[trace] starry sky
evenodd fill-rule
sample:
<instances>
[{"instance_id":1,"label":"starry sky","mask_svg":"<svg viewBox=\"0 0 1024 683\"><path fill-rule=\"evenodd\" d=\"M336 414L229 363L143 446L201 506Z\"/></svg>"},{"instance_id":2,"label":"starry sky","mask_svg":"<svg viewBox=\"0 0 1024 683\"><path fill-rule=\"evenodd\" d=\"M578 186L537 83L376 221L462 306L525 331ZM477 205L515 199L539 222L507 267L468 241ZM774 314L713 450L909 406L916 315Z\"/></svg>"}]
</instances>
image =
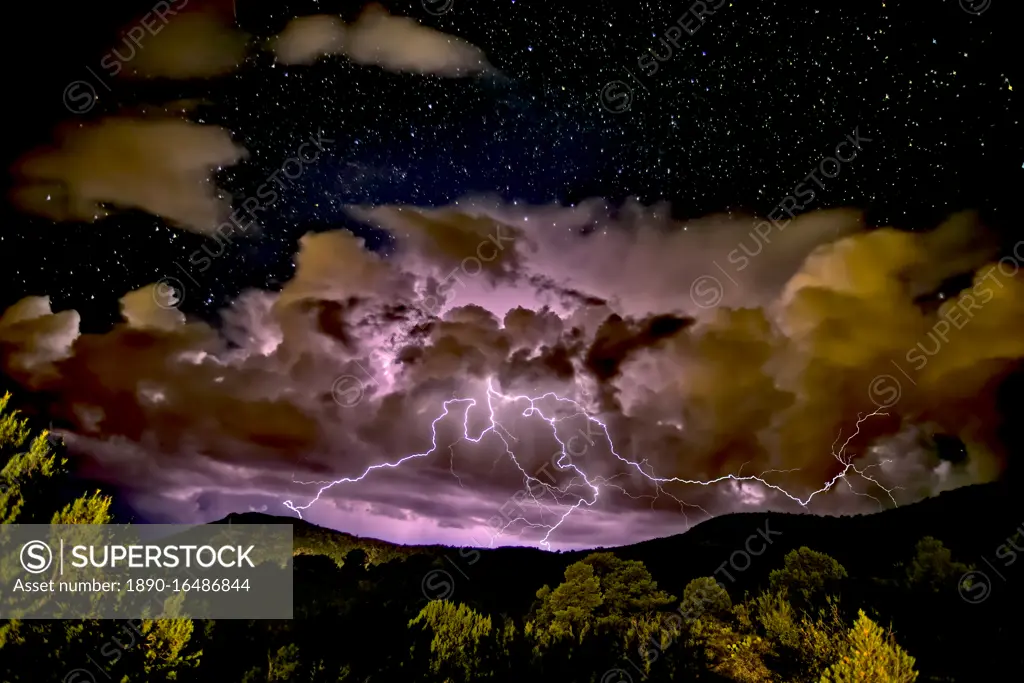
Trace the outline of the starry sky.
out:
<instances>
[{"instance_id":1,"label":"starry sky","mask_svg":"<svg viewBox=\"0 0 1024 683\"><path fill-rule=\"evenodd\" d=\"M678 217L741 209L767 213L854 126L879 140L878 148L822 188L815 208L857 205L878 225L925 226L953 210L980 207L1009 222L1001 196L1004 187L1021 180L1023 136L1010 78L1009 43L995 38L1002 9L997 6L977 17L950 0L925 10L880 2L783 2L727 3L677 49L663 38L689 4L596 2L587 11L546 3L510 0L493 3L464 2L436 17L417 4L394 3L392 10L479 45L502 78L442 79L388 73L336 59L291 69L257 57L223 80L163 88L162 98L207 97L194 120L224 126L251 151L249 159L218 174L218 184L238 197L249 196L312 130L332 131L337 141L323 160L277 203L277 215L268 219L265 239L238 242L201 281L205 296L190 298L197 312L212 313L245 287L271 286L288 278L297 238L305 232L347 224L343 206L354 202L441 205L472 193L494 192L511 201L573 203L595 195L617 202L633 195L648 204L667 199ZM59 306L94 308L102 320L113 312L94 302L151 281L199 247L197 241L146 216L119 217L80 232L70 225L58 234L23 217L9 218L3 241L6 301L26 293L48 293ZM284 3L270 15L242 1L238 21L255 35L271 35L302 13L358 12L362 3ZM630 110L614 114L602 107L602 90L613 80L628 85ZM123 87L88 113L113 112L146 96L142 88ZM60 71L82 77L111 43L94 53L62 54L72 64ZM637 63L648 50L666 59L652 76ZM58 256L75 254L80 267L54 272ZM125 221L138 222L134 238L125 239ZM367 233L372 246L385 246L386 236ZM60 94L37 99L60 106ZM49 254L25 260L25 252Z\"/></svg>"},{"instance_id":2,"label":"starry sky","mask_svg":"<svg viewBox=\"0 0 1024 683\"><path fill-rule=\"evenodd\" d=\"M490 377L535 378L528 391L565 391L561 362L594 381L585 403L617 418L634 449L637 412L687 415L715 425L689 443L705 480L752 461L780 465L764 443L778 416L746 434L715 402L737 397L711 388L717 370L676 394L645 379L664 353L688 374L705 362L724 373L730 362L713 356L715 343L766 362L780 352L778 339L735 311L792 302L806 282L875 303L892 293L852 276L841 286L809 255L824 244L835 267L879 271L944 300L970 285L975 271L1020 236L1015 190L1024 179L1024 144L1008 2L936 0L923 6L889 2L709 1L702 24L691 15L691 2L563 4L528 0L385 2L379 31L363 22L364 2L208 3L180 1L183 13L209 11L217 28L183 27L171 47L146 34L125 68L151 72L144 78L110 77L100 65L153 5L121 3L26 20L50 31L44 55L12 73L8 95L23 100L7 127L8 195L0 237L0 311L27 297L49 297L47 315L75 311L73 335L66 317L5 338L13 383L36 393L93 462L90 477L126 485L102 473L125 456L156 463L136 475L179 484L175 500L192 502L189 519L209 518L241 504L213 471L166 464L207 448L233 452L217 468L243 467L236 444L255 438L264 471L238 500L259 508L282 497L270 470L293 471L314 452L311 481L351 469L324 460L325 411L339 408L336 378L350 374L319 360L287 360L289 383L308 381L313 367L327 382L271 420L257 403L289 401L286 390L257 395L242 410L237 396L199 401L207 370L181 380L208 414L125 406L126 397L160 381L171 350L215 354L213 337L248 328L221 351L231 354L266 333L299 356L331 355L295 318L300 310L352 357L385 342L410 375L389 379L394 425L378 423L389 399L384 388L346 413L357 430L398 430L404 437L375 442L355 459L369 464L420 447L440 406L425 395L488 397L484 384L435 387L440 377ZM721 302L732 312L697 342L691 327L707 312L681 301L713 255L723 259L749 232L749 216L766 216L855 130L869 142L835 177L824 179L791 228ZM320 521L364 533L408 540L468 540L440 530L481 528L494 499L514 493L516 472L492 479L475 470L474 512L402 502L403 482L386 482L367 499L375 514L354 506ZM853 353L789 320L787 341L814 339L809 357L856 371L839 382L806 371L792 386L859 395L890 352L900 358L932 324L890 302L875 323L896 340ZM310 139L330 140L259 216L259 227L221 244L191 218L206 209L183 197L200 186L238 207ZM517 245L424 320L395 272L428 288L493 233L495 222L509 227ZM634 540L684 529L675 500L662 511L660 500L640 504L665 515L652 521L633 508L603 510L566 532L566 545ZM937 393L948 402L916 404L864 440L890 450L935 428L963 398ZM829 445L838 429L855 425L860 405L844 398L813 435L790 443ZM722 505L698 495L699 512L735 509L735 503L787 506L786 500L744 484ZM170 318L125 295L170 283L178 300ZM276 371L249 362L221 385L267 382ZM127 350L125 376L109 383L85 362L112 362ZM169 504L145 489L133 501L153 518L166 518ZM483 348L504 349L508 357L453 361L440 357ZM114 127L127 119L176 121L154 133ZM771 373L757 364L749 376L769 403ZM67 88L79 81L99 98L83 109ZM999 468L987 461L956 482L990 479ZM645 448L681 448L673 436L650 433ZM40 167L59 181L40 190L27 186ZM924 231L971 210L940 239ZM60 214L40 204L73 206L86 196L89 210ZM996 429L988 403L978 414L980 434ZM267 434L255 435L235 422L270 420ZM920 482L920 458L893 476ZM280 47L288 33L303 58L288 59ZM990 461L1001 460L991 439L975 434ZM90 126L106 126L87 144L74 142ZM217 246L207 268L195 268L196 255ZM518 326L505 315L517 306L531 315ZM153 429L110 416L116 406ZM807 407L796 401L792 424L803 424ZM526 543L543 538L544 525L525 531ZM943 389L961 367L932 378ZM816 511L859 510L856 500ZM431 33L406 33L402 16ZM205 165L202 173L178 176L187 164ZM987 366L978 387L1004 371ZM40 361L39 348L69 347ZM831 320L848 338L865 335ZM338 234L362 239L363 254ZM560 321L549 329L544 316L554 309ZM39 364L56 363L61 382ZM87 419L92 402L106 418ZM655 410L649 393L668 395ZM380 262L396 271L376 276Z\"/></svg>"}]
</instances>

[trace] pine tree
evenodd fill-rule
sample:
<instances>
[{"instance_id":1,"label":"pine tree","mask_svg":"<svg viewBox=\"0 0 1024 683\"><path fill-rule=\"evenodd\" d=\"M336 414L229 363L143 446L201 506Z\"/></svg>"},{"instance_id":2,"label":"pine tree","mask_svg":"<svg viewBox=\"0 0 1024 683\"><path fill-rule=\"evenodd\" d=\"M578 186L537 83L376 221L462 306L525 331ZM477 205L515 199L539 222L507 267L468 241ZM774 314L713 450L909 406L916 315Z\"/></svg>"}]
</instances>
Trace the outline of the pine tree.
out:
<instances>
[{"instance_id":1,"label":"pine tree","mask_svg":"<svg viewBox=\"0 0 1024 683\"><path fill-rule=\"evenodd\" d=\"M951 553L938 539L928 536L921 539L915 547L915 555L909 567L906 568L906 581L911 589L933 594L947 593L955 594L958 580L971 569L968 565L953 561Z\"/></svg>"},{"instance_id":2,"label":"pine tree","mask_svg":"<svg viewBox=\"0 0 1024 683\"><path fill-rule=\"evenodd\" d=\"M841 581L848 577L845 568L833 558L826 554L805 547L788 552L785 558L783 568L771 571L769 579L771 591L779 593L793 605L797 610L813 612L825 605L825 596L833 594Z\"/></svg>"},{"instance_id":3,"label":"pine tree","mask_svg":"<svg viewBox=\"0 0 1024 683\"><path fill-rule=\"evenodd\" d=\"M446 600L433 600L425 606L417 616L408 623L409 628L422 623L424 630L428 629L434 634L430 644L431 656L430 668L433 673L445 675L447 679L475 680L486 676L487 640L492 634L492 618L483 616L463 604L456 605Z\"/></svg>"},{"instance_id":4,"label":"pine tree","mask_svg":"<svg viewBox=\"0 0 1024 683\"><path fill-rule=\"evenodd\" d=\"M655 633L661 630L662 612L676 598L660 589L642 562L631 560L623 560L608 552L590 553L586 558L567 567L564 573L565 581L554 589L546 585L536 593L538 601L526 631L542 645L565 639L580 643L593 634L614 635L627 649L646 641Z\"/></svg>"},{"instance_id":5,"label":"pine tree","mask_svg":"<svg viewBox=\"0 0 1024 683\"><path fill-rule=\"evenodd\" d=\"M680 611L689 621L705 615L715 616L729 611L732 606L731 598L725 589L714 577L700 577L690 581L685 587Z\"/></svg>"},{"instance_id":6,"label":"pine tree","mask_svg":"<svg viewBox=\"0 0 1024 683\"><path fill-rule=\"evenodd\" d=\"M74 530L86 538L103 535L98 529L90 526L112 523L111 498L97 491L83 495L62 506L69 468L67 459L54 450L46 430L33 437L27 420L8 408L10 397L9 393L0 399L0 524L42 524L83 525ZM17 619L0 620L0 679L6 682L42 680L46 672L72 669L114 642L128 642L130 637L123 632L130 626L109 620L21 621ZM117 658L109 663L120 668L117 679L125 683L132 681L158 682L176 680L179 674L198 665L201 653L191 641L194 624L190 618L142 620L138 640L132 634L129 646L117 649Z\"/></svg>"},{"instance_id":7,"label":"pine tree","mask_svg":"<svg viewBox=\"0 0 1024 683\"><path fill-rule=\"evenodd\" d=\"M919 675L913 668L916 660L897 645L891 632L886 633L860 610L857 620L846 636L847 642L841 657L826 670L821 678L821 683L913 683Z\"/></svg>"},{"instance_id":8,"label":"pine tree","mask_svg":"<svg viewBox=\"0 0 1024 683\"><path fill-rule=\"evenodd\" d=\"M7 410L11 395L0 396L0 484L0 524L45 524L50 522L57 506L60 481L67 472L66 459L57 457L51 448L45 431L33 438L27 420L20 418L18 412Z\"/></svg>"}]
</instances>

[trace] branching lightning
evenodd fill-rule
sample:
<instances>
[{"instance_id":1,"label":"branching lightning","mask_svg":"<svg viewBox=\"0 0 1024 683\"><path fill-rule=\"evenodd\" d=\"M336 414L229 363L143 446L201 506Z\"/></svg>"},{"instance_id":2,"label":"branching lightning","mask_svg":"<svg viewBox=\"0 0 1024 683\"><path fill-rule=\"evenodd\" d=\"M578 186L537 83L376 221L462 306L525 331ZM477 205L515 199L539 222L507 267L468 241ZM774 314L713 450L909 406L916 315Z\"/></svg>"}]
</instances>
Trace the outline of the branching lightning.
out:
<instances>
[{"instance_id":1,"label":"branching lightning","mask_svg":"<svg viewBox=\"0 0 1024 683\"><path fill-rule=\"evenodd\" d=\"M471 436L469 428L470 412L478 404L474 398L454 398L444 401L441 413L431 423L432 440L430 450L408 455L394 461L369 466L359 476L342 478L331 481L294 481L299 484L319 486L316 495L304 505L297 505L288 499L283 504L302 518L302 512L315 504L325 492L338 485L362 481L376 470L400 467L403 463L432 455L439 449L437 430L438 423L450 414L452 405L464 404L462 436L448 447L451 454L450 472L462 484L454 468L454 446L459 442L479 443L490 433L503 443L505 453L524 477L525 491L542 515L541 523L531 521L521 515L509 520L491 536L490 543L514 526L547 530L539 545L550 550L549 537L581 506L591 507L597 502L602 486L613 488L634 499L651 498L653 503L662 495L668 496L678 503L685 516L685 506L700 507L685 502L666 492L662 485L671 484L710 486L727 481L740 482L755 482L782 495L806 508L814 497L829 490L840 481L844 481L854 493L881 502L866 493L857 492L847 478L853 473L883 490L896 505L892 492L900 487L886 488L866 471L886 462L878 463L859 469L854 465L852 456L846 453L847 447L860 432L862 423L875 415L889 415L880 408L866 415L859 413L854 432L836 449L843 434L836 437L831 454L843 467L839 473L805 498L794 495L781 486L771 483L764 478L766 474L791 472L795 470L767 470L757 475L742 475L742 471L708 480L702 480L657 476L646 459L638 462L626 458L618 453L606 424L586 411L578 402L551 392L535 397L524 395L505 395L494 389L492 381L488 379L486 399L490 423L477 436ZM556 465L560 470L574 473L569 483L562 487L542 481L527 472L517 458L509 441L519 441L496 420L495 400L511 403L526 401L529 405L522 413L523 418L537 415L550 425L554 437L561 449ZM657 495L635 496L611 481L623 474L608 478L592 477L572 462L567 443L558 435L558 422L580 416L599 427L613 456L652 483ZM549 399L572 406L574 413L563 417L548 417L536 404ZM538 500L535 491L548 492L562 511L556 510ZM588 495L569 494L570 489L578 485L590 490ZM548 514L556 518L552 523L547 523Z\"/></svg>"}]
</instances>

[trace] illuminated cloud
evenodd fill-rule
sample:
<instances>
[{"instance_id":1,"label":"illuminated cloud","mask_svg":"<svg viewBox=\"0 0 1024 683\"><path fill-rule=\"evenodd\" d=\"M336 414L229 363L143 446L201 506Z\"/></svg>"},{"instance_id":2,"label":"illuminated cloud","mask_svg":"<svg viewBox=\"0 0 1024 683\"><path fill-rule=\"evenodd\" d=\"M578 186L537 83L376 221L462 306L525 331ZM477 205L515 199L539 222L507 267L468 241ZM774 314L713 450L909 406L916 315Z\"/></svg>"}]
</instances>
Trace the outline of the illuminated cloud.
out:
<instances>
[{"instance_id":1,"label":"illuminated cloud","mask_svg":"<svg viewBox=\"0 0 1024 683\"><path fill-rule=\"evenodd\" d=\"M310 64L325 56L345 53L346 25L339 17L327 15L315 15L295 18L288 23L284 30L270 42L279 62L287 64Z\"/></svg>"},{"instance_id":2,"label":"illuminated cloud","mask_svg":"<svg viewBox=\"0 0 1024 683\"><path fill-rule=\"evenodd\" d=\"M77 317L50 313L45 301L26 300L0 318L0 339L10 376L54 398L53 413L77 426L69 440L88 474L117 485L151 518L196 522L254 506L287 515L286 499L302 507L317 495L318 482L358 477L369 468L430 450L436 434L436 451L327 490L303 517L357 533L410 542L488 543L502 512L523 518L493 541L537 544L573 502L580 506L549 538L553 547L613 545L682 531L708 514L766 508L792 511L852 462L882 485L852 474L812 500L807 509L817 513L869 512L970 482L992 480L1005 464L992 390L1024 352L1024 283L1005 265L993 271L991 243L964 241L976 232L970 216L957 216L928 234L863 229L860 215L846 211L817 212L794 220L741 267L728 259L758 223L754 217L720 216L677 225L658 207L629 206L614 212L598 199L572 207L531 207L479 199L440 209L352 209L355 216L394 231L398 248L384 259L346 231L320 233L302 238L294 277L279 294L247 292L224 313L219 329L164 313L152 287L129 294L121 301L126 323L105 334L77 336ZM907 436L958 433L969 446L966 462L951 463ZM534 405L545 417L558 417L557 431L526 401L490 397L500 428L471 443L490 426L487 386L504 395L558 394L578 403L546 399ZM691 283L714 271L729 289L714 308L696 304ZM921 299L951 274L973 273L975 285L934 306ZM900 376L899 398L878 412L874 380L881 375ZM510 239L486 266L469 261L496 228ZM535 488L536 502L522 496L524 474L549 477L560 493ZM938 331L945 333L923 366L911 359ZM556 467L559 439L568 445L574 467ZM708 486L652 481L651 476L719 482ZM437 280L454 269L458 282L437 290ZM576 405L606 425L616 451L598 427ZM761 474L772 486L728 477Z\"/></svg>"},{"instance_id":3,"label":"illuminated cloud","mask_svg":"<svg viewBox=\"0 0 1024 683\"><path fill-rule=\"evenodd\" d=\"M461 39L422 25L412 18L393 16L381 5L375 3L367 6L355 22L347 26L337 17L322 15L295 18L271 43L279 60L288 64L309 64L326 55L343 54L356 63L379 66L390 71L430 74L452 77L465 76L491 69L482 50Z\"/></svg>"},{"instance_id":4,"label":"illuminated cloud","mask_svg":"<svg viewBox=\"0 0 1024 683\"><path fill-rule=\"evenodd\" d=\"M231 211L230 202L223 198L213 182L213 175L219 169L236 163L247 155L245 149L235 144L227 130L217 127L200 125L173 118L139 118L115 117L88 124L69 124L58 129L54 145L35 150L16 163L12 170L17 182L12 197L18 208L59 221L96 221L119 209L140 209L162 217L179 227L210 235Z\"/></svg>"},{"instance_id":5,"label":"illuminated cloud","mask_svg":"<svg viewBox=\"0 0 1024 683\"><path fill-rule=\"evenodd\" d=\"M153 329L171 331L185 324L185 316L175 307L180 301L176 291L164 283L156 283L128 293L121 299L121 315L129 326L139 329Z\"/></svg>"},{"instance_id":6,"label":"illuminated cloud","mask_svg":"<svg viewBox=\"0 0 1024 683\"><path fill-rule=\"evenodd\" d=\"M101 66L113 75L134 78L163 78L176 79L209 78L233 72L243 61L247 48L248 36L232 27L225 19L210 11L193 11L178 13L170 6L160 13L155 10L170 3L164 2L126 29L123 41L104 56Z\"/></svg>"}]
</instances>

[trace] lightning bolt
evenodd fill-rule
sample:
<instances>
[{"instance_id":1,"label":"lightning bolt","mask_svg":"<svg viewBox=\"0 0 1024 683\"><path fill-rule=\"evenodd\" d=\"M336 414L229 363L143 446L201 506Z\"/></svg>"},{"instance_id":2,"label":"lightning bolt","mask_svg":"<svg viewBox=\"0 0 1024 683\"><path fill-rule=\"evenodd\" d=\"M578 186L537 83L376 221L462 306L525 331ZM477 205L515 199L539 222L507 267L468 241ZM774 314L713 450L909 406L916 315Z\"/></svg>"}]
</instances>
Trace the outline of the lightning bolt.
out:
<instances>
[{"instance_id":1,"label":"lightning bolt","mask_svg":"<svg viewBox=\"0 0 1024 683\"><path fill-rule=\"evenodd\" d=\"M878 499L855 490L847 478L853 473L883 490L896 506L892 492L900 487L887 488L865 472L888 461L858 469L846 449L859 433L864 422L877 415L887 416L882 407L866 415L859 413L854 432L837 448L842 432L834 441L831 455L843 466L841 471L804 499L763 478L770 473L784 473L796 470L766 470L757 475L742 475L742 465L738 474L729 474L708 480L657 476L647 459L637 462L624 457L617 451L606 424L586 411L578 402L551 392L535 397L524 395L506 395L496 391L490 378L487 383L486 401L489 414L489 424L477 436L471 436L469 428L470 411L478 404L474 398L454 398L444 401L441 413L431 423L432 440L430 449L402 457L394 461L370 465L360 475L329 481L296 481L292 483L320 486L315 496L304 505L297 505L291 500L284 501L283 505L302 518L302 513L318 502L325 492L338 485L361 481L377 470L399 467L408 461L429 457L439 449L436 425L451 413L451 405L464 404L462 436L448 447L451 454L450 470L462 486L454 467L454 446L462 441L478 444L491 433L503 443L505 453L524 477L527 494L541 512L542 520L539 524L520 515L508 521L491 536L490 543L516 525L522 523L522 528L545 529L546 533L540 541L542 547L550 549L549 539L571 514L583 506L590 507L597 502L602 486L614 488L633 499L651 498L651 507L662 494L676 501L684 515L686 506L696 507L711 516L699 506L686 503L665 491L662 485L669 484L712 486L726 481L753 482L783 495L805 508L818 495L828 491L840 481L844 481L856 495L868 497L881 504ZM556 465L560 470L574 473L569 483L562 487L547 483L528 473L516 457L509 440L518 441L496 418L495 400L511 403L527 402L528 406L522 413L523 418L537 415L551 426L553 436L561 448ZM580 416L599 427L608 443L611 454L629 468L633 469L654 485L656 495L633 495L612 481L623 474L607 478L591 477L572 462L567 444L558 434L558 422ZM536 404L550 399L570 406L576 411L563 417L547 416ZM557 506L567 508L560 512L537 500L534 485L551 494ZM579 496L568 492L579 483L590 491L589 495ZM547 514L555 517L556 521L547 524ZM575 502L565 502L569 496Z\"/></svg>"}]
</instances>

